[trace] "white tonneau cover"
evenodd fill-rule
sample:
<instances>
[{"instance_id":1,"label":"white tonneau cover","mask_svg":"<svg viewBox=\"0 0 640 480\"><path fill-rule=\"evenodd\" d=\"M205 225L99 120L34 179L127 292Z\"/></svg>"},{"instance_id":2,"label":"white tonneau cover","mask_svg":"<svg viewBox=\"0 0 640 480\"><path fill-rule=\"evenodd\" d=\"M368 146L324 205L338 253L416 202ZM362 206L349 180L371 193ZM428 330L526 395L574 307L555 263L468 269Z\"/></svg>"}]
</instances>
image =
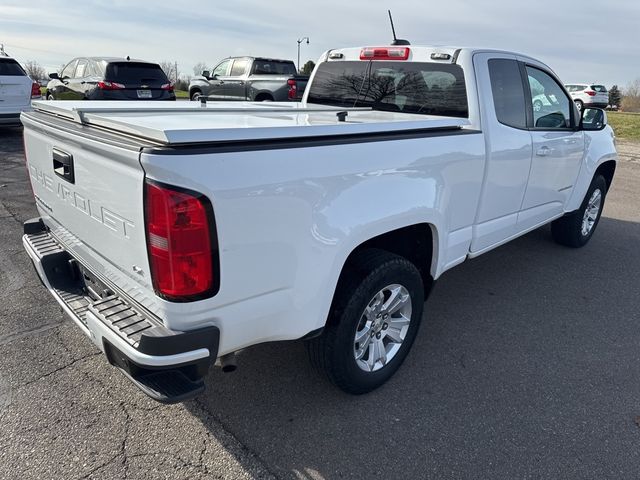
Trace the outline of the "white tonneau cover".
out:
<instances>
[{"instance_id":1,"label":"white tonneau cover","mask_svg":"<svg viewBox=\"0 0 640 480\"><path fill-rule=\"evenodd\" d=\"M122 101L99 102L93 101L33 101L34 110L69 119L85 125L95 126L163 144L185 144L270 139L282 139L300 137L385 132L419 129L460 128L470 125L469 120L460 118L375 111L365 108L344 108L321 105L287 102L208 102L205 106L198 102L164 102ZM349 112L344 123L338 120L338 112Z\"/></svg>"}]
</instances>

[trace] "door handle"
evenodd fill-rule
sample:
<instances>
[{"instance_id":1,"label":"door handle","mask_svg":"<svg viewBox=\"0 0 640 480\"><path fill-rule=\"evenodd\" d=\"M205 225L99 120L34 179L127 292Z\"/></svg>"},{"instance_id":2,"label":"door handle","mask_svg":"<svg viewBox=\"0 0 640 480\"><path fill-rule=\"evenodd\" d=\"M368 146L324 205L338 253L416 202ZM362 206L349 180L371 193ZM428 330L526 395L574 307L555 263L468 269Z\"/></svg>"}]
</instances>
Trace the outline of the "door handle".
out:
<instances>
[{"instance_id":1,"label":"door handle","mask_svg":"<svg viewBox=\"0 0 640 480\"><path fill-rule=\"evenodd\" d=\"M536 153L537 156L549 156L553 151L553 149L546 146L543 146L537 150Z\"/></svg>"},{"instance_id":2,"label":"door handle","mask_svg":"<svg viewBox=\"0 0 640 480\"><path fill-rule=\"evenodd\" d=\"M53 148L52 152L53 162L53 170L56 175L73 184L75 183L74 166L72 155L56 148Z\"/></svg>"}]
</instances>

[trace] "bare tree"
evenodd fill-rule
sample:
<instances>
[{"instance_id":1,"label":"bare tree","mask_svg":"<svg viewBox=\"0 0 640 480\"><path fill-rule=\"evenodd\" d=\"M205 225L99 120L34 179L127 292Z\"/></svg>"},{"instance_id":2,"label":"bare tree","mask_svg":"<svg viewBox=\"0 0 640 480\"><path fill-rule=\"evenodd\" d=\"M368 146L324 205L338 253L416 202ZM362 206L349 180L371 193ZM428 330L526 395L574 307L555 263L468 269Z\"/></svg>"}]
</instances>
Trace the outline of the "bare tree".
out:
<instances>
[{"instance_id":1,"label":"bare tree","mask_svg":"<svg viewBox=\"0 0 640 480\"><path fill-rule=\"evenodd\" d=\"M623 93L622 106L622 110L632 112L640 112L640 78L638 78L633 81L624 89Z\"/></svg>"},{"instance_id":2,"label":"bare tree","mask_svg":"<svg viewBox=\"0 0 640 480\"><path fill-rule=\"evenodd\" d=\"M198 62L193 68L194 77L195 76L200 76L204 70L207 70L207 66L205 62Z\"/></svg>"},{"instance_id":3,"label":"bare tree","mask_svg":"<svg viewBox=\"0 0 640 480\"><path fill-rule=\"evenodd\" d=\"M44 68L37 62L32 60L28 60L23 66L26 72L31 79L37 81L45 79L47 75Z\"/></svg>"},{"instance_id":4,"label":"bare tree","mask_svg":"<svg viewBox=\"0 0 640 480\"><path fill-rule=\"evenodd\" d=\"M161 68L165 73L170 81L176 83L178 79L179 73L177 70L177 62L173 61L163 61L159 63Z\"/></svg>"}]
</instances>

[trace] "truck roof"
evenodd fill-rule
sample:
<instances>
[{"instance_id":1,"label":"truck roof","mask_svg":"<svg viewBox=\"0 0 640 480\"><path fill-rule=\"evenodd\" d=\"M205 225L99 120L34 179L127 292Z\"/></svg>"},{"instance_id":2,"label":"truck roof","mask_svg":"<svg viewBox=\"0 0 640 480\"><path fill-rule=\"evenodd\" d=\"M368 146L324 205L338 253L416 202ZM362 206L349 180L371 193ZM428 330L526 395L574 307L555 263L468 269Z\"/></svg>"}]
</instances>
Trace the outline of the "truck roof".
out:
<instances>
[{"instance_id":1,"label":"truck roof","mask_svg":"<svg viewBox=\"0 0 640 480\"><path fill-rule=\"evenodd\" d=\"M164 145L297 138L304 137L389 132L407 130L440 129L459 129L470 125L469 119L376 111L366 108L348 108L287 102L210 102L204 106L195 102L151 102L129 101L96 102L88 101L34 101L32 105L34 110L89 126L94 126ZM340 121L338 114L347 111L346 121Z\"/></svg>"},{"instance_id":2,"label":"truck roof","mask_svg":"<svg viewBox=\"0 0 640 480\"><path fill-rule=\"evenodd\" d=\"M537 59L521 53L497 49L478 47L467 47L444 45L397 45L371 44L363 46L342 48L329 50L321 57L328 61L351 60L360 60L360 54L363 49L372 48L384 48L399 49L408 48L410 53L407 61L425 61L434 62L454 63L462 52L472 55L478 53L492 53L513 55L540 63ZM444 59L435 59L431 56L435 54L442 54L450 56ZM331 58L330 53L335 55L343 53L343 58Z\"/></svg>"}]
</instances>

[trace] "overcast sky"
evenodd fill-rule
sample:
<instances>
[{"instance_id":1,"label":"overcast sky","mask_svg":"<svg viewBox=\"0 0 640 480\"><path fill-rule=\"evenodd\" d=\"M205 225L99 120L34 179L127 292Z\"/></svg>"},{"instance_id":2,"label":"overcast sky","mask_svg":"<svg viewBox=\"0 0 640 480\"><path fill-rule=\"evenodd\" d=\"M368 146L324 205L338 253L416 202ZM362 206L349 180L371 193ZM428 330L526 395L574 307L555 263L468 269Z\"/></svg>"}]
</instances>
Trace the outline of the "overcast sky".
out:
<instances>
[{"instance_id":1,"label":"overcast sky","mask_svg":"<svg viewBox=\"0 0 640 480\"><path fill-rule=\"evenodd\" d=\"M59 0L55 2L35 0L0 0L0 43L4 43L6 50L20 61L36 60L50 72L77 56L128 56L153 61L177 61L180 72L192 75L195 63L204 62L210 67L226 56L249 55L297 59L297 38L310 36L310 44L301 45L301 64L310 59L315 61L327 48L387 44L391 38L386 9L391 7L398 36L417 44L490 47L516 51L536 57L551 66L565 82L594 82L624 86L640 75L640 0L619 0L613 3L602 0L538 0L526 2L515 0L452 0L438 1L398 0L386 3L375 0L332 0L316 1L290 0L202 1L198 2L118 0Z\"/></svg>"}]
</instances>

